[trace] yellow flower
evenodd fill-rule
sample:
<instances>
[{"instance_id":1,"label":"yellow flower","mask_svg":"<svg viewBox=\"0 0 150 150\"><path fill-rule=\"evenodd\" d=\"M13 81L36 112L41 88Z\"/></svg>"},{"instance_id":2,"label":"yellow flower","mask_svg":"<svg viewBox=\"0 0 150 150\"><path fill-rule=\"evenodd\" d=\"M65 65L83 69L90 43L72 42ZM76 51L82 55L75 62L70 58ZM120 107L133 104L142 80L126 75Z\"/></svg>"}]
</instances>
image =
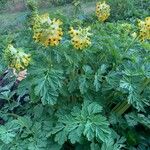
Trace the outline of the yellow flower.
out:
<instances>
[{"instance_id":1,"label":"yellow flower","mask_svg":"<svg viewBox=\"0 0 150 150\"><path fill-rule=\"evenodd\" d=\"M107 19L110 15L110 6L107 4L106 4L105 0L104 2L98 2L96 5L96 16L97 16L99 21L104 22L106 19L107 21Z\"/></svg>"},{"instance_id":2,"label":"yellow flower","mask_svg":"<svg viewBox=\"0 0 150 150\"><path fill-rule=\"evenodd\" d=\"M141 41L148 40L150 39L150 17L147 17L147 19L146 17L144 21L139 20L138 26L139 30L139 37Z\"/></svg>"},{"instance_id":3,"label":"yellow flower","mask_svg":"<svg viewBox=\"0 0 150 150\"><path fill-rule=\"evenodd\" d=\"M17 69L15 70L20 71L24 69L29 65L30 59L30 54L27 54L20 49L17 49L12 46L14 45L9 44L6 50L5 51L5 57L9 66L12 68Z\"/></svg>"},{"instance_id":4,"label":"yellow flower","mask_svg":"<svg viewBox=\"0 0 150 150\"><path fill-rule=\"evenodd\" d=\"M36 42L40 42L42 44L47 47L47 46L51 45L49 46L54 46L58 45L62 38L63 32L62 33L62 28L60 28L60 25L62 25L62 22L58 19L57 21L54 17L54 19L50 19L49 16L49 14L45 13L47 14L40 15L42 16L37 16L35 20L35 22L33 26L33 29L34 33L33 38Z\"/></svg>"},{"instance_id":5,"label":"yellow flower","mask_svg":"<svg viewBox=\"0 0 150 150\"><path fill-rule=\"evenodd\" d=\"M90 27L86 28L82 28L80 27L77 29L73 29L75 28L71 27L69 33L72 39L71 40L72 45L73 43L74 48L79 49L83 49L89 46L91 43L89 36L91 36L91 33L88 31L90 31Z\"/></svg>"}]
</instances>

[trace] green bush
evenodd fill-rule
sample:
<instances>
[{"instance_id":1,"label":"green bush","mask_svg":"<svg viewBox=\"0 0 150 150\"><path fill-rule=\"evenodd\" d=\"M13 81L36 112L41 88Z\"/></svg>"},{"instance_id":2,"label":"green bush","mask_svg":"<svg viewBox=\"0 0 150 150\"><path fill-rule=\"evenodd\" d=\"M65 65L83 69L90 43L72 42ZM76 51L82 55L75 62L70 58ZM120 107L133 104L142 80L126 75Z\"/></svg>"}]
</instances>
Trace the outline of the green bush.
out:
<instances>
[{"instance_id":1,"label":"green bush","mask_svg":"<svg viewBox=\"0 0 150 150\"><path fill-rule=\"evenodd\" d=\"M59 45L55 47L45 47L33 40L32 28L26 25L26 29L14 32L10 35L4 34L0 36L0 43L1 59L2 63L0 65L1 70L0 85L0 150L69 150L67 149L76 150L84 149L91 150L121 150L125 149L132 150L145 150L149 149L150 139L149 135L150 121L149 111L150 99L150 46L149 41L141 42L133 38L131 35L136 28L134 24L124 21L100 23L94 19L92 23L85 18L79 23L82 26L91 26L92 38L92 45L84 50L77 50L71 45L68 33L70 25L77 26L77 22L61 15L50 14L51 16L62 19L64 23L63 29L64 33L63 39ZM18 47L22 47L26 52L31 54L32 58L30 65L27 69L27 76L23 81L18 81L15 76L12 69L8 68L3 59L3 52L9 43Z\"/></svg>"}]
</instances>

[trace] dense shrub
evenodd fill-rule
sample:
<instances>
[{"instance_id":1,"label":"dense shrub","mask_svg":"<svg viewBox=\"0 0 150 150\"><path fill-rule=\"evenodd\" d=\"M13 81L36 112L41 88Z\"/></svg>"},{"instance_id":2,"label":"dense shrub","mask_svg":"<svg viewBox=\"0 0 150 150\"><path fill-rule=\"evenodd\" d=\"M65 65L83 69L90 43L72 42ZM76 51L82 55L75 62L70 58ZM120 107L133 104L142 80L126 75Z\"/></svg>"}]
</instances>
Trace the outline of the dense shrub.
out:
<instances>
[{"instance_id":1,"label":"dense shrub","mask_svg":"<svg viewBox=\"0 0 150 150\"><path fill-rule=\"evenodd\" d=\"M121 10L116 9L110 18L113 21L100 22L94 17L86 17L82 14L83 17L81 21L58 14L50 14L50 18L55 18L52 23L47 14L40 17L37 13L37 9L34 5L30 7L32 13L30 20L27 18L27 23L24 29L18 30L11 33L7 32L0 35L0 63L1 74L0 79L0 150L69 150L67 149L76 150L84 149L91 150L149 150L150 140L149 134L150 122L149 110L150 100L150 47L149 40L140 41L138 36L132 33L139 34L138 26L131 21L116 21L117 15ZM14 45L15 57L17 56L20 48L24 53L31 55L30 64L27 68L26 78L16 75L18 72L8 66L13 57L6 53L8 44ZM49 40L54 43L61 29L56 26L60 23L57 19L63 21L62 28L63 35L58 44L46 45L41 43ZM48 36L50 31L56 29L53 36ZM78 41L79 50L73 45ZM33 41L34 33L38 34L35 38L39 40ZM80 45L87 42L91 41L85 47ZM128 14L124 12L123 17L119 19L124 19ZM111 8L115 6L109 2ZM48 20L50 24L44 24ZM82 34L82 40L78 35ZM71 25L73 27L69 33ZM75 40L71 42L71 37ZM127 2L126 6L130 6ZM88 21L92 18L92 22Z\"/></svg>"}]
</instances>

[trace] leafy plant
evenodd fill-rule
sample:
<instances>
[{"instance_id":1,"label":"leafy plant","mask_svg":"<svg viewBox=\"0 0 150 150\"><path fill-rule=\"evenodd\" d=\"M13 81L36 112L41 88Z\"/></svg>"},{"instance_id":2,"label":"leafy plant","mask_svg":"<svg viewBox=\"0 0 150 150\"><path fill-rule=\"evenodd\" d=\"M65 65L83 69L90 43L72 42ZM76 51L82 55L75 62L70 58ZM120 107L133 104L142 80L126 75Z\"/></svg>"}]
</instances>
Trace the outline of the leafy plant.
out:
<instances>
[{"instance_id":1,"label":"leafy plant","mask_svg":"<svg viewBox=\"0 0 150 150\"><path fill-rule=\"evenodd\" d=\"M149 149L149 132L150 124L149 119L150 91L150 47L148 39L142 42L132 36L133 31L137 30L133 20L131 22L123 21L114 22L117 18L112 18L113 22L109 22L101 23L93 18L93 22L88 22L85 18L78 22L77 21L55 13L49 17L60 18L64 21L63 32L64 34L60 43L56 46L44 46L40 43L36 43L33 38L32 26L26 25L26 29L22 30L18 30L10 36L7 31L0 38L0 49L1 53L0 57L3 58L4 51L8 44L12 43L16 47L22 47L31 54L31 60L29 66L27 66L27 76L23 81L18 81L18 75L14 73L14 69L7 67L7 62L1 59L2 63L0 65L1 69L0 84L0 150L65 150L69 149L74 150L79 150L83 149L90 150L120 150L124 149L135 150L144 150ZM91 44L81 50L72 45L68 32L70 26L76 27L77 24L84 28L91 26ZM123 5L128 6L125 1ZM125 16L129 16L125 11ZM79 37L78 42L82 41Z\"/></svg>"}]
</instances>

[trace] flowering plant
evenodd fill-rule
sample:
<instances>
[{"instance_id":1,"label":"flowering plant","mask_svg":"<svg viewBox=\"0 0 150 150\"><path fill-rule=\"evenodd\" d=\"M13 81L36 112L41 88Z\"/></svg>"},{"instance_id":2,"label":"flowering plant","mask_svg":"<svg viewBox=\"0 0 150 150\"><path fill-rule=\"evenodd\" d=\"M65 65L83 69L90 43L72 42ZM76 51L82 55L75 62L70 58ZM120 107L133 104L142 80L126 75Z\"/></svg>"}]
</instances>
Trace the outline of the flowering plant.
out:
<instances>
[{"instance_id":1,"label":"flowering plant","mask_svg":"<svg viewBox=\"0 0 150 150\"><path fill-rule=\"evenodd\" d=\"M56 14L52 18L48 14L40 15L36 15L36 7L32 9L34 11L32 28L26 24L24 29L17 31L11 35L4 35L7 33L0 34L0 49L3 50L0 61L0 71L4 73L0 77L0 150L81 150L85 149L90 150L145 150L149 149L150 139L149 135L150 121L149 111L150 101L150 46L148 38L149 24L149 17L139 24L139 32L133 34L137 29L133 23L134 21L121 20L117 21L112 18L112 22L99 23L93 16L93 22L91 22L84 16L81 22L74 21L72 16L68 17ZM103 21L107 19L106 10L103 17L101 10L100 16L100 20ZM145 38L141 43L138 34ZM105 8L110 8L104 3L100 3ZM14 75L14 68L18 74ZM62 26L62 22L59 20L63 20L64 25ZM62 19L51 19L56 17ZM28 54L25 50L29 50Z\"/></svg>"},{"instance_id":2,"label":"flowering plant","mask_svg":"<svg viewBox=\"0 0 150 150\"><path fill-rule=\"evenodd\" d=\"M97 16L99 21L103 22L108 19L108 18L110 15L110 6L107 4L106 4L105 0L104 2L98 2L96 5L96 16Z\"/></svg>"},{"instance_id":3,"label":"flowering plant","mask_svg":"<svg viewBox=\"0 0 150 150\"><path fill-rule=\"evenodd\" d=\"M58 19L57 21L54 17L54 19L50 19L48 14L46 14L39 16L37 14L35 21L33 25L34 36L33 37L37 43L38 42L39 42L46 46L54 46L58 45L62 38L63 32L62 33L62 28L60 28L60 25L63 23Z\"/></svg>"},{"instance_id":4,"label":"flowering plant","mask_svg":"<svg viewBox=\"0 0 150 150\"><path fill-rule=\"evenodd\" d=\"M72 27L71 27L69 32L72 39L71 41L73 45L76 49L82 49L88 47L91 43L89 36L91 36L91 33L89 32L90 28L91 27L85 28L78 27L80 28L78 29L77 30Z\"/></svg>"}]
</instances>

